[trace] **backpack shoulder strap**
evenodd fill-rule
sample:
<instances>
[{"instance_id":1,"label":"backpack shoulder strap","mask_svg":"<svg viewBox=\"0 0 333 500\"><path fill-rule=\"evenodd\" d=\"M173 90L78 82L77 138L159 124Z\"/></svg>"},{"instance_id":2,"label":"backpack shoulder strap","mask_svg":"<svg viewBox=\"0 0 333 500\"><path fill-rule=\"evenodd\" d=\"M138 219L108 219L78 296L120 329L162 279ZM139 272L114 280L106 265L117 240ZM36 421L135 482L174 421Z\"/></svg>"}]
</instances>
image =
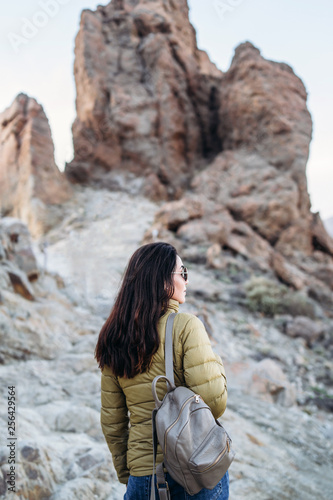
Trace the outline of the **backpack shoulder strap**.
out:
<instances>
[{"instance_id":1,"label":"backpack shoulder strap","mask_svg":"<svg viewBox=\"0 0 333 500\"><path fill-rule=\"evenodd\" d=\"M156 473L157 483L160 500L170 500L170 494L167 483L165 479L163 468L163 463L156 466L156 459L158 442L156 428L156 419L157 407L153 410L152 417L152 426L153 448L153 468L150 500L155 500L155 487L154 482ZM173 358L172 335L174 319L176 313L171 313L168 317L166 325L165 342L165 373L170 385L168 391L175 388L173 365ZM156 384L158 379L164 377L162 376L154 378L152 389L156 404L159 402L156 394ZM166 486L162 488L160 485L162 484Z\"/></svg>"},{"instance_id":2,"label":"backpack shoulder strap","mask_svg":"<svg viewBox=\"0 0 333 500\"><path fill-rule=\"evenodd\" d=\"M175 317L177 313L171 313L168 317L166 326L165 341L165 370L166 376L170 382L172 388L175 388L174 376L173 365L173 345L172 339L173 325Z\"/></svg>"}]
</instances>

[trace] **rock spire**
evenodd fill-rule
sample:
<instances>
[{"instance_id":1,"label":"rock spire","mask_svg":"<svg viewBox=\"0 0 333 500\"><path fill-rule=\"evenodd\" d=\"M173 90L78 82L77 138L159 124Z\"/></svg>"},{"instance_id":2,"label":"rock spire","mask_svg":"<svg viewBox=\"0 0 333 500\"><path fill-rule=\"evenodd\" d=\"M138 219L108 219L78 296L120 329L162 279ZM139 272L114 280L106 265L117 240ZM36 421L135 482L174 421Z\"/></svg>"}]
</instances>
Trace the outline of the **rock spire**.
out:
<instances>
[{"instance_id":1,"label":"rock spire","mask_svg":"<svg viewBox=\"0 0 333 500\"><path fill-rule=\"evenodd\" d=\"M0 190L2 215L17 217L27 224L32 234L40 235L52 226L57 220L57 207L71 196L71 188L65 177L58 169L54 160L54 147L47 118L41 105L34 99L22 93L18 95L10 106L0 114Z\"/></svg>"}]
</instances>

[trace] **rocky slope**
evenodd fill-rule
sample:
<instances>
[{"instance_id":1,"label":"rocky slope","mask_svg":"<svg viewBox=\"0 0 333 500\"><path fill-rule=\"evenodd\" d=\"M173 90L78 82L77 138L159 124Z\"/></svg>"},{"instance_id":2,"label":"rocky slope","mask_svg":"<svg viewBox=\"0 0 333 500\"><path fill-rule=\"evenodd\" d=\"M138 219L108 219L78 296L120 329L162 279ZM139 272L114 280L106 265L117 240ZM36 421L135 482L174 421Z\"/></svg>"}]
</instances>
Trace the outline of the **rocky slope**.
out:
<instances>
[{"instance_id":1,"label":"rocky slope","mask_svg":"<svg viewBox=\"0 0 333 500\"><path fill-rule=\"evenodd\" d=\"M10 242L12 232L1 226L2 256L0 265L2 290L0 313L1 356L0 375L3 399L7 397L7 385L15 385L17 389L17 419L18 425L16 494L5 498L54 499L121 499L125 488L117 483L107 447L102 436L99 423L100 377L93 355L98 331L108 313L127 259L139 244L159 209L158 205L136 195L76 189L74 197L63 206L63 224L32 245L38 261L39 279L31 282L33 300L22 297L8 278L7 261L18 270L21 248ZM294 307L272 315L273 309L261 311L260 292L254 295L255 285L241 256L232 257L227 250L224 256L228 265L222 271L212 270L201 264L190 264L189 300L181 309L198 314L205 322L215 349L223 358L227 369L229 394L228 408L222 420L232 436L237 456L230 470L232 499L325 499L330 497L331 481L333 425L332 410L332 348L333 321L327 318L320 306L310 300L298 316L300 303L294 299ZM8 449L2 440L0 493L5 496ZM272 274L267 280L270 291L281 286ZM7 429L6 408L1 408L1 427ZM305 336L304 324L310 334ZM261 283L265 295L268 289Z\"/></svg>"}]
</instances>

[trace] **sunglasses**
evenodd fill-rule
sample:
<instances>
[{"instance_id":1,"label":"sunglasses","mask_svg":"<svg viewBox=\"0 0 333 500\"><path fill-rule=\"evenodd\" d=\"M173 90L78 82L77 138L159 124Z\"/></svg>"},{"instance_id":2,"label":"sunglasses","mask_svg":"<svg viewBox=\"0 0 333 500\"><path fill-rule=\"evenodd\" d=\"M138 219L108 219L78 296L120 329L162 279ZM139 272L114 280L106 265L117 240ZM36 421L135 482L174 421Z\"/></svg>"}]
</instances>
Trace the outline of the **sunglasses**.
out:
<instances>
[{"instance_id":1,"label":"sunglasses","mask_svg":"<svg viewBox=\"0 0 333 500\"><path fill-rule=\"evenodd\" d=\"M189 280L188 279L188 269L185 267L184 266L181 272L172 272L172 274L180 274L185 281Z\"/></svg>"}]
</instances>

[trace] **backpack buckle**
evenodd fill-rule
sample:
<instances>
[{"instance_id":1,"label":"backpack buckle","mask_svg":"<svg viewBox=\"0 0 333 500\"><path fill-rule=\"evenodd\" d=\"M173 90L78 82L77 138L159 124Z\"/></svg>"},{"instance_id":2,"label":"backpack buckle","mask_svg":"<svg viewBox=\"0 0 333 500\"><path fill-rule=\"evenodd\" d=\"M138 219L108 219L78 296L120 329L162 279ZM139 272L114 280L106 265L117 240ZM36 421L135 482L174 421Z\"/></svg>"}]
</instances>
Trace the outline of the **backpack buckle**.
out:
<instances>
[{"instance_id":1,"label":"backpack buckle","mask_svg":"<svg viewBox=\"0 0 333 500\"><path fill-rule=\"evenodd\" d=\"M160 489L160 488L162 489L166 489L168 492L169 490L168 482L166 481L163 483L157 483L157 488ZM165 484L165 488L164 486Z\"/></svg>"},{"instance_id":2,"label":"backpack buckle","mask_svg":"<svg viewBox=\"0 0 333 500\"><path fill-rule=\"evenodd\" d=\"M160 500L171 500L171 498L168 483L166 480L165 483L161 483L166 486L165 487L161 487L161 484L157 484L158 491Z\"/></svg>"}]
</instances>

